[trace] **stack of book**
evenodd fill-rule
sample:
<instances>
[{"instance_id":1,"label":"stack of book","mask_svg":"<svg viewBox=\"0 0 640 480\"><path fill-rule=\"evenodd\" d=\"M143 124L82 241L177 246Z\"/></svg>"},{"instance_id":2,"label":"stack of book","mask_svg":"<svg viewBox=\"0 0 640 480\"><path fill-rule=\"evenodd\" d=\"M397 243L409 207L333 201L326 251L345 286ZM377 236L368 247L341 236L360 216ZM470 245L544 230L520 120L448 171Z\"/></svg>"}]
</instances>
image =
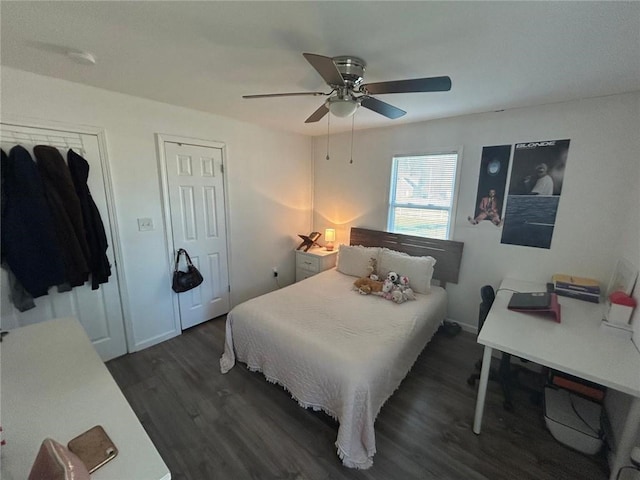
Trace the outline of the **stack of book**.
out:
<instances>
[{"instance_id":1,"label":"stack of book","mask_svg":"<svg viewBox=\"0 0 640 480\"><path fill-rule=\"evenodd\" d=\"M599 303L600 299L600 286L598 280L561 274L557 274L552 277L554 292L560 295L587 301L595 303Z\"/></svg>"}]
</instances>

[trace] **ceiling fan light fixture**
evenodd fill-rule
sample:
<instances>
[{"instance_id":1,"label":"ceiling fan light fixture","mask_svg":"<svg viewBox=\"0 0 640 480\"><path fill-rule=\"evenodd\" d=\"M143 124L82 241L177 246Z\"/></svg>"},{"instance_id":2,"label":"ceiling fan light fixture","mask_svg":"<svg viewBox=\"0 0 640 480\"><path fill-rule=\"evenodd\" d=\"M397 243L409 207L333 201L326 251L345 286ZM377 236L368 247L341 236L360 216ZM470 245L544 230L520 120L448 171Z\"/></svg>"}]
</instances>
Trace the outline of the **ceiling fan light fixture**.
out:
<instances>
[{"instance_id":1,"label":"ceiling fan light fixture","mask_svg":"<svg viewBox=\"0 0 640 480\"><path fill-rule=\"evenodd\" d=\"M327 99L328 107L331 113L336 116L343 118L348 117L354 114L358 108L359 104L356 100L349 98L344 98L335 97Z\"/></svg>"},{"instance_id":2,"label":"ceiling fan light fixture","mask_svg":"<svg viewBox=\"0 0 640 480\"><path fill-rule=\"evenodd\" d=\"M449 91L451 87L451 79L447 76L407 79L363 84L366 63L360 58L352 56L338 56L333 58L311 53L303 53L304 57L331 89L330 93L316 92L294 92L274 94L244 95L243 98L283 97L309 95L322 95L330 97L306 119L304 123L316 123L326 116L334 115L340 118L352 117L360 105L389 119L396 119L403 116L408 112L373 97L372 95L398 93L437 92Z\"/></svg>"}]
</instances>

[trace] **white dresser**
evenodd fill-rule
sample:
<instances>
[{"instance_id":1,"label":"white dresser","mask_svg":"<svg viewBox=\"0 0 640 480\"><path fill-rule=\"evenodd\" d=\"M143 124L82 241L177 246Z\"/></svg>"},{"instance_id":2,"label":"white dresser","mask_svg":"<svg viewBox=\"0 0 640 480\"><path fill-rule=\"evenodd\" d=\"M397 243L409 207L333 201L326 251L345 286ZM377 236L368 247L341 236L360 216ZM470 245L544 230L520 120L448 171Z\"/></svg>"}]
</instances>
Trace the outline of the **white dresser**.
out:
<instances>
[{"instance_id":1,"label":"white dresser","mask_svg":"<svg viewBox=\"0 0 640 480\"><path fill-rule=\"evenodd\" d=\"M91 474L93 480L170 480L171 474L78 321L74 317L51 320L13 330L3 338L1 352L2 434L7 443L1 447L1 479L6 480L23 480L27 478L42 441L48 436L64 445L71 439L96 425L102 425L119 450L118 456Z\"/></svg>"},{"instance_id":2,"label":"white dresser","mask_svg":"<svg viewBox=\"0 0 640 480\"><path fill-rule=\"evenodd\" d=\"M323 271L333 268L336 264L337 254L338 252L336 248L332 251L327 251L325 248L315 247L306 252L299 250L296 251L296 282L303 280Z\"/></svg>"}]
</instances>

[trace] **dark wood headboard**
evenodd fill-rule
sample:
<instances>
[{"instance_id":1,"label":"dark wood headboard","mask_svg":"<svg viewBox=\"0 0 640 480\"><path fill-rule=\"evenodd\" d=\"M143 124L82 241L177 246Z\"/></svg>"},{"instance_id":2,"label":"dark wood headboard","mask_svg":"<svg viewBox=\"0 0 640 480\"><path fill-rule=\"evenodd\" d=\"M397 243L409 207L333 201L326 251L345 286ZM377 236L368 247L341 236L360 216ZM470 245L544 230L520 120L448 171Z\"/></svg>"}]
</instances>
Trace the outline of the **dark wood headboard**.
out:
<instances>
[{"instance_id":1,"label":"dark wood headboard","mask_svg":"<svg viewBox=\"0 0 640 480\"><path fill-rule=\"evenodd\" d=\"M414 256L431 256L436 259L433 278L439 280L443 286L448 282L457 283L459 273L464 243L456 241L442 240L420 237L352 227L350 235L350 244L371 247L384 247Z\"/></svg>"}]
</instances>

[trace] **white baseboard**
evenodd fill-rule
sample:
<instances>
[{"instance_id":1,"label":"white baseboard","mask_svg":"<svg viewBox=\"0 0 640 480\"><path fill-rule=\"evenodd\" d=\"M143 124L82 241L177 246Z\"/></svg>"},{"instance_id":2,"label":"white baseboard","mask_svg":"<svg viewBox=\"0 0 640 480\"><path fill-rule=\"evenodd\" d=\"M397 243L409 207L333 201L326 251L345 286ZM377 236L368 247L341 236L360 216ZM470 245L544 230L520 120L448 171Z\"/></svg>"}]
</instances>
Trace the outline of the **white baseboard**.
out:
<instances>
[{"instance_id":1,"label":"white baseboard","mask_svg":"<svg viewBox=\"0 0 640 480\"><path fill-rule=\"evenodd\" d=\"M131 353L142 350L170 339L176 337L182 333L179 331L172 330L143 341L134 345L134 349Z\"/></svg>"},{"instance_id":2,"label":"white baseboard","mask_svg":"<svg viewBox=\"0 0 640 480\"><path fill-rule=\"evenodd\" d=\"M464 331L477 335L478 331L477 327L478 326L469 324L462 322L456 321L450 318L448 318L444 321L450 322L454 322L458 324L462 329Z\"/></svg>"}]
</instances>

